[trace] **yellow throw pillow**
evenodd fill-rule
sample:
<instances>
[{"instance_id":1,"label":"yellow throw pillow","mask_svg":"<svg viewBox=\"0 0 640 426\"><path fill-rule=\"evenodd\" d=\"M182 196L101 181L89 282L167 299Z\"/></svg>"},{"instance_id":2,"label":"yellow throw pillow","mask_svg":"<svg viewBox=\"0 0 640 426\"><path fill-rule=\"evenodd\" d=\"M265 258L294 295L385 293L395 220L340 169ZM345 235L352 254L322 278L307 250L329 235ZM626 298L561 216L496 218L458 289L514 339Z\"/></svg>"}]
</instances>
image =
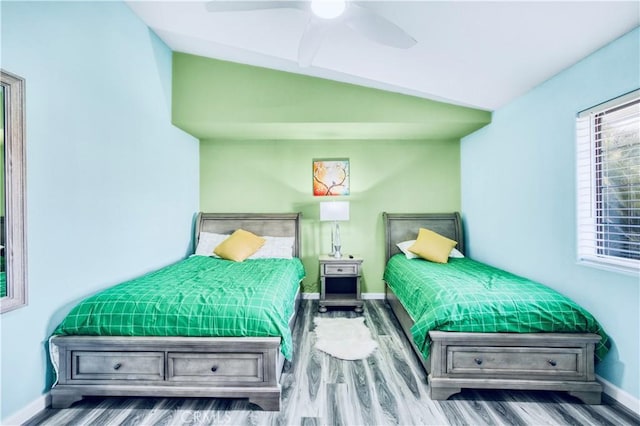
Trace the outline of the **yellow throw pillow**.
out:
<instances>
[{"instance_id":1,"label":"yellow throw pillow","mask_svg":"<svg viewBox=\"0 0 640 426\"><path fill-rule=\"evenodd\" d=\"M241 262L253 254L264 245L266 240L250 232L240 229L238 229L215 248L213 252L224 259Z\"/></svg>"},{"instance_id":2,"label":"yellow throw pillow","mask_svg":"<svg viewBox=\"0 0 640 426\"><path fill-rule=\"evenodd\" d=\"M440 263L447 263L449 254L453 248L457 245L457 242L449 239L435 232L424 228L420 228L418 236L415 243L408 248L408 250L429 261Z\"/></svg>"}]
</instances>

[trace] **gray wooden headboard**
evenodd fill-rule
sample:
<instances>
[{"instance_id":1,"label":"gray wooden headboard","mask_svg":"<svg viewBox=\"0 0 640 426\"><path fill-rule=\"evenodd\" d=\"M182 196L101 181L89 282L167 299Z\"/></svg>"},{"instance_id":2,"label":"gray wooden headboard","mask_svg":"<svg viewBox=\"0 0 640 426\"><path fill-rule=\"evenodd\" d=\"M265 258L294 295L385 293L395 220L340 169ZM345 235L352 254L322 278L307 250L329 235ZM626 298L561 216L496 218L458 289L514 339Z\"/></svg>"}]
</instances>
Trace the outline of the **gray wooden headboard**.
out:
<instances>
[{"instance_id":1,"label":"gray wooden headboard","mask_svg":"<svg viewBox=\"0 0 640 426\"><path fill-rule=\"evenodd\" d=\"M395 244L403 241L415 239L420 228L426 228L458 242L456 248L464 254L464 242L461 218L458 212L448 213L434 213L414 214L388 213L384 212L383 216L385 228L385 260L388 261L390 257L397 253L401 252Z\"/></svg>"},{"instance_id":2,"label":"gray wooden headboard","mask_svg":"<svg viewBox=\"0 0 640 426\"><path fill-rule=\"evenodd\" d=\"M199 234L201 231L222 234L230 234L240 228L260 236L264 235L278 237L295 237L293 252L293 257L300 257L300 223L301 213L201 213L198 214L196 222L195 236L194 240L197 244Z\"/></svg>"}]
</instances>

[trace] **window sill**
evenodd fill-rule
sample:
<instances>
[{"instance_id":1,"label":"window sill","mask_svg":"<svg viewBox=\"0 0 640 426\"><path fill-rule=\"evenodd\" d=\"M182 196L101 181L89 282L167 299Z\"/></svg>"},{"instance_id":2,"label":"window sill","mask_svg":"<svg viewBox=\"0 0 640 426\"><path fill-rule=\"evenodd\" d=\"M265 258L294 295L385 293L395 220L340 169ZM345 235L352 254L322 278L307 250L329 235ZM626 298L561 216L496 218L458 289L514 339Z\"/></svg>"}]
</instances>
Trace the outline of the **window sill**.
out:
<instances>
[{"instance_id":1,"label":"window sill","mask_svg":"<svg viewBox=\"0 0 640 426\"><path fill-rule=\"evenodd\" d=\"M595 260L584 259L580 259L577 263L582 266L604 270L623 274L636 277L640 277L640 267L627 266L614 264Z\"/></svg>"}]
</instances>

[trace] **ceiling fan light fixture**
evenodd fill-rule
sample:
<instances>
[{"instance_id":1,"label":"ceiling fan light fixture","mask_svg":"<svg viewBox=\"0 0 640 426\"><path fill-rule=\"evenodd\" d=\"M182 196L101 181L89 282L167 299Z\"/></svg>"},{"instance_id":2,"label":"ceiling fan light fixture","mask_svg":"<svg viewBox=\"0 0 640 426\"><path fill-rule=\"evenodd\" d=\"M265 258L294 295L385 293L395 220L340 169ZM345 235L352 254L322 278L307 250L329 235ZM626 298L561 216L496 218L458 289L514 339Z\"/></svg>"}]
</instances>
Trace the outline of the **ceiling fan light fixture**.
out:
<instances>
[{"instance_id":1,"label":"ceiling fan light fixture","mask_svg":"<svg viewBox=\"0 0 640 426\"><path fill-rule=\"evenodd\" d=\"M346 8L346 0L311 0L311 9L314 14L318 17L324 19L335 19L343 14Z\"/></svg>"}]
</instances>

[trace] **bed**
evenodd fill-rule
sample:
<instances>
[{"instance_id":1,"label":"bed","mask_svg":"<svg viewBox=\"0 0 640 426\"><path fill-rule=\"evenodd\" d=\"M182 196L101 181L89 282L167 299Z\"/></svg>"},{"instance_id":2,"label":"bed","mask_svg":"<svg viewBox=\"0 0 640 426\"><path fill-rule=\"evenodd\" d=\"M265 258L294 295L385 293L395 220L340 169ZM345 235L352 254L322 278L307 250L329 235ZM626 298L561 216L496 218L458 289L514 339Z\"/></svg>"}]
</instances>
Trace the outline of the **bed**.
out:
<instances>
[{"instance_id":1,"label":"bed","mask_svg":"<svg viewBox=\"0 0 640 426\"><path fill-rule=\"evenodd\" d=\"M607 336L590 314L568 299L542 285L466 258L450 259L445 266L423 260L408 260L396 244L415 239L420 228L429 229L458 243L456 249L463 255L465 249L461 220L458 213L434 214L396 214L384 213L386 266L385 271L385 287L386 299L428 375L431 399L443 400L465 388L565 391L588 404L600 404L602 387L595 379L594 367L596 356L603 357L608 347ZM503 318L513 316L503 306L487 308L485 304L487 295L503 288L506 278L514 278L524 291L512 288L503 290L531 296L533 303L539 303L531 293L541 292L543 299L559 297L562 308L578 318L575 330L558 325L555 317L537 313L517 306L514 316L538 315L537 319L528 325L489 325L486 319L476 317L474 305L485 311ZM471 286L479 286L481 282L485 287L495 285L495 289L482 289L473 296ZM471 326L460 327L460 317L470 321ZM444 294L454 297L448 302ZM488 273L490 279L482 278Z\"/></svg>"},{"instance_id":2,"label":"bed","mask_svg":"<svg viewBox=\"0 0 640 426\"><path fill-rule=\"evenodd\" d=\"M237 262L203 256L192 256L175 264L111 288L89 298L74 308L55 331L49 342L49 348L57 379L51 390L53 408L65 408L86 396L218 397L231 398L245 398L267 411L280 411L280 377L285 361L292 356L291 331L295 323L300 300L300 281L305 274L300 261L300 214L236 214L200 213L196 219L195 240L202 234L230 234L239 228L261 236L269 236L289 241L292 259L253 259ZM165 286L168 291L163 290L177 307L167 309L155 299ZM96 313L104 310L104 318L121 316L120 320L104 322ZM210 293L212 288L227 294L227 303L218 302L220 293ZM142 310L142 315L128 317L120 314L134 310ZM144 294L145 299L132 301L135 294ZM251 294L246 303L240 293ZM250 305L255 307L256 312L249 311Z\"/></svg>"}]
</instances>

